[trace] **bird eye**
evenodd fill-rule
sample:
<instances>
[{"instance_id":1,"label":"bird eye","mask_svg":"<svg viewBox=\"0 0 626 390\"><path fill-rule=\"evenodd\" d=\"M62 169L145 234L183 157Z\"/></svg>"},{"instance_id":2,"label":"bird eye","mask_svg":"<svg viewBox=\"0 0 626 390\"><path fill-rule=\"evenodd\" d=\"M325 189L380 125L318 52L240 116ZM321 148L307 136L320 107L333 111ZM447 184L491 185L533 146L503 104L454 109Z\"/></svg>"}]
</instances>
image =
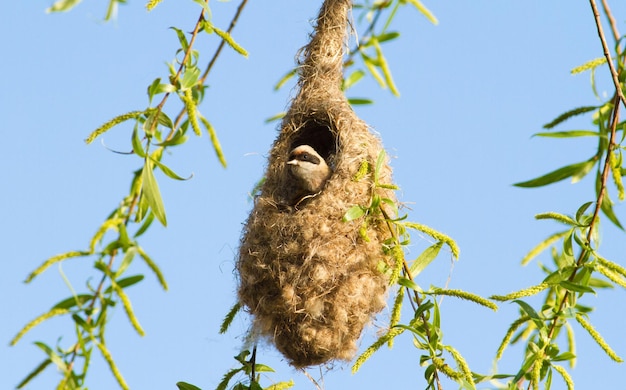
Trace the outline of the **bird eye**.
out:
<instances>
[{"instance_id":1,"label":"bird eye","mask_svg":"<svg viewBox=\"0 0 626 390\"><path fill-rule=\"evenodd\" d=\"M301 157L303 159L301 160L308 161L309 159L309 154L307 153L303 153Z\"/></svg>"}]
</instances>

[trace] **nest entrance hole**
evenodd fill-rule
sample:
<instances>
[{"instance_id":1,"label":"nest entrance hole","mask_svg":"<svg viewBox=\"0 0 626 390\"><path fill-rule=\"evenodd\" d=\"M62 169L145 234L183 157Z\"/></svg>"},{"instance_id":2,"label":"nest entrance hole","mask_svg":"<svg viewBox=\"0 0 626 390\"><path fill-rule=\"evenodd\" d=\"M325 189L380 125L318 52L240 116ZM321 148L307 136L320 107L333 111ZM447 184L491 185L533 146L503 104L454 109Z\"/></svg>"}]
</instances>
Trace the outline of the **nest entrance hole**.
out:
<instances>
[{"instance_id":1,"label":"nest entrance hole","mask_svg":"<svg viewBox=\"0 0 626 390\"><path fill-rule=\"evenodd\" d=\"M318 120L308 120L298 131L294 137L290 149L291 150L301 145L308 145L315 149L329 164L333 164L338 148L338 140L335 132L329 123L325 123Z\"/></svg>"}]
</instances>

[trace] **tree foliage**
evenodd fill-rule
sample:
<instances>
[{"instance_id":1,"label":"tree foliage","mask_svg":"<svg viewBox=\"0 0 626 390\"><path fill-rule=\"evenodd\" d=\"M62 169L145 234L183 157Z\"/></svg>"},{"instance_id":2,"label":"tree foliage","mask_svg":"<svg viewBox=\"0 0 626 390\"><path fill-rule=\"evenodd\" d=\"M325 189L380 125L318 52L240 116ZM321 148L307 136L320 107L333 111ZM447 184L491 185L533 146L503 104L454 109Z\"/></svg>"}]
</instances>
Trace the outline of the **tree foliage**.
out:
<instances>
[{"instance_id":1,"label":"tree foliage","mask_svg":"<svg viewBox=\"0 0 626 390\"><path fill-rule=\"evenodd\" d=\"M555 221L562 227L531 249L521 262L527 264L545 252L550 252L552 265L539 264L546 277L532 286L503 295L494 294L488 299L466 291L434 286L422 288L415 278L441 255L442 248L455 259L459 259L459 248L453 239L428 226L408 220L408 214L392 219L382 206L394 205L390 200L373 196L368 204L355 204L344 213L344 221L361 220L364 225L376 220L386 223L391 236L382 249L396 260L396 268L387 270L395 287L389 324L385 330L354 362L352 370L369 369L366 361L384 345L391 346L403 334L410 335L424 373L427 389L442 389L442 375L457 383L461 388L474 389L479 382L493 381L503 388L549 388L556 374L569 390L575 387L566 365L572 366L576 360L575 327L596 342L603 352L616 362L623 360L593 325L592 309L587 298L613 287L626 288L626 269L616 261L604 258L600 252L599 220L602 215L621 231L623 226L614 210L613 196L621 202L626 197L622 178L626 171L623 161L626 121L620 121L620 110L626 103L623 92L626 78L623 38L618 31L607 2L603 1L602 6L611 28L612 45L608 44L595 0L591 0L590 18L594 18L605 57L593 59L573 69L572 73L590 72L595 93L595 72L608 71L614 84L614 95L597 105L576 107L556 117L534 136L562 139L585 137L596 145L595 152L572 163L515 185L526 188L546 186L566 179L577 182L590 173L595 174L595 199L582 205L572 213L553 211L537 214L535 219ZM74 323L73 341L53 345L48 341L35 342L44 358L27 374L17 388L24 387L49 367L56 367L61 374L57 388L86 388L93 350L103 358L121 389L129 388L122 372L133 368L118 366L105 338L111 312L117 305L121 307L131 327L140 335L145 334L127 293L128 288L143 281L145 271L155 278L165 291L168 287L165 276L140 243L155 222L167 226L166 205L161 196L155 170L174 180L183 181L192 177L174 172L162 159L171 149L184 146L192 135L199 137L206 132L220 166L227 166L215 127L200 108L207 91L206 80L225 46L245 57L248 53L234 38L233 31L248 1L241 0L228 26L215 26L208 0L194 0L198 7L198 19L192 26L171 27L179 43L165 76L158 77L147 87L147 106L117 115L91 132L85 141L90 143L116 126L131 123L130 152L138 161L128 191L96 231L87 248L69 251L47 259L26 278L28 283L54 265L76 258L88 258L94 266L83 291L75 290L25 325L10 342L14 346L27 332L53 318L67 315ZM473 371L459 351L444 341L441 326L443 316L437 298L442 296L455 297L491 310L498 310L497 302L513 302L519 309L519 314L503 332L503 340L494 355L497 362L510 344L523 343L525 352L517 372L509 375L500 373L480 374ZM371 77L382 88L397 96L399 92L383 50L384 44L397 38L401 33L394 30L394 18L408 7L416 9L433 24L438 23L435 17L419 0L388 0L355 4L356 23L359 39L345 57L343 88L346 92L365 77ZM224 374L217 389L284 389L294 386L293 380L281 381L262 387L260 373L273 372L272 368L259 362L256 346L235 355L236 367ZM433 243L415 258L407 259L412 231L431 237ZM376 185L395 190L395 186L378 183L377 176L385 156L381 153L376 166L363 165L357 176L370 175ZM588 129L559 130L569 119L581 115L590 116L592 127ZM199 39L217 40L220 44L207 61L196 46ZM68 11L79 4L81 0L58 0L47 11L52 12ZM220 333L226 332L242 307L237 303L225 317ZM109 0L104 20L113 19L122 0ZM297 75L298 69L290 69L276 84L277 89ZM349 100L353 105L374 103L369 97L354 97ZM524 299L541 294L542 305L534 307ZM194 385L179 381L178 389L196 389ZM161 0L150 0L145 7L151 11ZM168 102L176 98L182 108L176 111ZM133 260L142 263L143 273L136 273ZM281 113L271 116L270 121L283 117Z\"/></svg>"}]
</instances>

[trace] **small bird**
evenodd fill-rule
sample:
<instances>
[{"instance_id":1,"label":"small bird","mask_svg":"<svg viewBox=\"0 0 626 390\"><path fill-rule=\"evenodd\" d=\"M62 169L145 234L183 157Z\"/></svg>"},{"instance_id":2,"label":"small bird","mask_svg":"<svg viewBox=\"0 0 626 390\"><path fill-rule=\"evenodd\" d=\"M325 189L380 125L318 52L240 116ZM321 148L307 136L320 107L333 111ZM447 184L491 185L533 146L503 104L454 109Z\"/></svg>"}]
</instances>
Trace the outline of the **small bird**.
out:
<instances>
[{"instance_id":1,"label":"small bird","mask_svg":"<svg viewBox=\"0 0 626 390\"><path fill-rule=\"evenodd\" d=\"M332 173L325 160L309 145L300 145L293 149L290 154L287 162L290 172L299 182L303 194L308 196L317 194L321 191L325 183Z\"/></svg>"}]
</instances>

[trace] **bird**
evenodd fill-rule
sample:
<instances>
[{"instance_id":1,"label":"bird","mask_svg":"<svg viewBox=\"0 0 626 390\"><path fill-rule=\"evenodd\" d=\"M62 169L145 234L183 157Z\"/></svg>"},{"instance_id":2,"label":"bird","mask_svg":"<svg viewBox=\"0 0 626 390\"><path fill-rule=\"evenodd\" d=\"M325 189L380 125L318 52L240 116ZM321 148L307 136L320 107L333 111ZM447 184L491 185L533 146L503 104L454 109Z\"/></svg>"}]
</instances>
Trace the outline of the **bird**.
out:
<instances>
[{"instance_id":1,"label":"bird","mask_svg":"<svg viewBox=\"0 0 626 390\"><path fill-rule=\"evenodd\" d=\"M316 152L314 148L308 145L299 145L290 152L287 164L292 175L297 179L301 195L309 196L318 194L323 188L326 182L332 173L330 168L324 159Z\"/></svg>"}]
</instances>

